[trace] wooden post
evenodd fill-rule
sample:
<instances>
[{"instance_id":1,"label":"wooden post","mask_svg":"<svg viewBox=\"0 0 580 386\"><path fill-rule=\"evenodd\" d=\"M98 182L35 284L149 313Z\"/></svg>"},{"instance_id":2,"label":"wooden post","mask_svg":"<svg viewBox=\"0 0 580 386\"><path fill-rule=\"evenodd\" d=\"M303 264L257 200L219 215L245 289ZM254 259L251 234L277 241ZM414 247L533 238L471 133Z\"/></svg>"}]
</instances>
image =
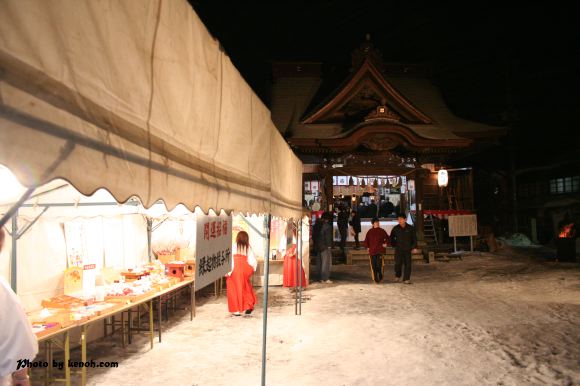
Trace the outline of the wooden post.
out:
<instances>
[{"instance_id":1,"label":"wooden post","mask_svg":"<svg viewBox=\"0 0 580 386\"><path fill-rule=\"evenodd\" d=\"M474 189L473 180L474 178L473 173L473 169L470 169L468 179L468 186L470 197L470 208L471 210L475 210L475 206Z\"/></svg>"},{"instance_id":2,"label":"wooden post","mask_svg":"<svg viewBox=\"0 0 580 386\"><path fill-rule=\"evenodd\" d=\"M415 173L415 183L416 205L416 220L417 236L417 240L422 246L424 239L424 228L423 209L424 189L424 185L425 179L422 172L419 171Z\"/></svg>"},{"instance_id":3,"label":"wooden post","mask_svg":"<svg viewBox=\"0 0 580 386\"><path fill-rule=\"evenodd\" d=\"M333 195L333 177L331 173L327 173L324 177L324 184L326 200L326 206L325 210L327 211L331 211L334 202Z\"/></svg>"}]
</instances>

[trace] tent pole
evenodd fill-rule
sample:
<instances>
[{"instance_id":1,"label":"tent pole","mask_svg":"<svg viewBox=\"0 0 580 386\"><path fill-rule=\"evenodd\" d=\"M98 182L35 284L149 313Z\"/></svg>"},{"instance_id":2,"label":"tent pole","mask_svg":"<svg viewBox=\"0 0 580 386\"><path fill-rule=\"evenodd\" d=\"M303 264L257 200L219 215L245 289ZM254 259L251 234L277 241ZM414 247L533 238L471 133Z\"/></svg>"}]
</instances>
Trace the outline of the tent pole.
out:
<instances>
[{"instance_id":1,"label":"tent pole","mask_svg":"<svg viewBox=\"0 0 580 386\"><path fill-rule=\"evenodd\" d=\"M22 206L25 201L27 201L32 194L36 188L37 187L31 187L26 190L26 191L16 203L4 214L0 220L0 227L2 227L7 223L9 219L16 216L18 212L18 209Z\"/></svg>"},{"instance_id":2,"label":"tent pole","mask_svg":"<svg viewBox=\"0 0 580 386\"><path fill-rule=\"evenodd\" d=\"M261 380L261 385L265 386L266 370L266 350L267 328L268 295L269 277L269 264L270 242L271 215L269 213L265 218L265 231L266 245L264 257L264 279L263 283L264 287L263 312L263 325L262 348L262 357Z\"/></svg>"},{"instance_id":3,"label":"tent pole","mask_svg":"<svg viewBox=\"0 0 580 386\"><path fill-rule=\"evenodd\" d=\"M298 248L300 245L300 232L299 234L298 229L300 222L300 220L296 226L296 263L294 272L299 278L294 277L294 315L298 315L298 289L300 286L299 282L302 278L302 271L299 270L298 252ZM293 228L296 224L292 224Z\"/></svg>"},{"instance_id":4,"label":"tent pole","mask_svg":"<svg viewBox=\"0 0 580 386\"><path fill-rule=\"evenodd\" d=\"M302 293L302 288L303 284L302 281L303 259L302 254L303 242L302 238L303 236L302 232L303 224L302 218L299 222L299 228L297 234L299 235L297 243L298 243L297 247L298 251L297 260L299 259L299 265L300 269L299 278L299 283L298 288L299 292L298 311L298 315L301 315Z\"/></svg>"},{"instance_id":5,"label":"tent pole","mask_svg":"<svg viewBox=\"0 0 580 386\"><path fill-rule=\"evenodd\" d=\"M12 238L11 261L11 286L14 292L17 293L17 252L18 230L17 218L18 214L18 208L13 212L12 221L12 232L11 236Z\"/></svg>"},{"instance_id":6,"label":"tent pole","mask_svg":"<svg viewBox=\"0 0 580 386\"><path fill-rule=\"evenodd\" d=\"M45 206L42 212L38 215L30 222L25 226L25 228L20 231L17 238L18 239L28 231L40 218L49 208L49 206Z\"/></svg>"},{"instance_id":7,"label":"tent pole","mask_svg":"<svg viewBox=\"0 0 580 386\"><path fill-rule=\"evenodd\" d=\"M152 219L148 217L147 216L146 222L147 220L147 233L148 253L148 260L150 264L152 261Z\"/></svg>"}]
</instances>

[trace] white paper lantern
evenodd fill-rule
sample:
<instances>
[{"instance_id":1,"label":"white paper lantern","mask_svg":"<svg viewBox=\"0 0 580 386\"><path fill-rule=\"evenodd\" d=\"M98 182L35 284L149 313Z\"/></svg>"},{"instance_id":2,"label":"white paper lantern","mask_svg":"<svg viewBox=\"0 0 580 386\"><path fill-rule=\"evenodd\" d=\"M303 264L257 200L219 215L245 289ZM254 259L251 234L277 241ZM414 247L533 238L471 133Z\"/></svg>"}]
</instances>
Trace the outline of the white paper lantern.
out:
<instances>
[{"instance_id":1,"label":"white paper lantern","mask_svg":"<svg viewBox=\"0 0 580 386\"><path fill-rule=\"evenodd\" d=\"M443 169L440 169L438 172L438 183L439 187L446 187L448 183L448 174L447 170Z\"/></svg>"}]
</instances>

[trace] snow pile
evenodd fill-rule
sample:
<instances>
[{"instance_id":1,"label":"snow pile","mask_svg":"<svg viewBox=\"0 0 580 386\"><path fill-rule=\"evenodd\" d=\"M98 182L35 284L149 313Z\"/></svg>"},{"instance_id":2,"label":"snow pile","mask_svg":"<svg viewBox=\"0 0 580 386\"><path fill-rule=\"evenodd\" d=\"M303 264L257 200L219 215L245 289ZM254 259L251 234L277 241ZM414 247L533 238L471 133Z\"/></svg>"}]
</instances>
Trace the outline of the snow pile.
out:
<instances>
[{"instance_id":1,"label":"snow pile","mask_svg":"<svg viewBox=\"0 0 580 386\"><path fill-rule=\"evenodd\" d=\"M515 233L507 237L499 237L498 239L502 244L510 246L527 247L538 247L537 245L533 244L531 240L525 235L521 233Z\"/></svg>"}]
</instances>

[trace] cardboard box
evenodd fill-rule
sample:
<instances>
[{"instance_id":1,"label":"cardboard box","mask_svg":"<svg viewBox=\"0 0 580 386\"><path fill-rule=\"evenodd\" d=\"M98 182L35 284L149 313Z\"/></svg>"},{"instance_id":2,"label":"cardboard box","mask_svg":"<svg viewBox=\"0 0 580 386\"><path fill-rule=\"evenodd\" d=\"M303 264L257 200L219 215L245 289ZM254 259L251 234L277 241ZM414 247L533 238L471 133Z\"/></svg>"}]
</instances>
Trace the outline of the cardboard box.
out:
<instances>
[{"instance_id":1,"label":"cardboard box","mask_svg":"<svg viewBox=\"0 0 580 386\"><path fill-rule=\"evenodd\" d=\"M161 263L166 264L172 261L174 261L176 260L176 256L173 252L173 254L159 254L157 255L158 259Z\"/></svg>"},{"instance_id":2,"label":"cardboard box","mask_svg":"<svg viewBox=\"0 0 580 386\"><path fill-rule=\"evenodd\" d=\"M195 260L187 260L185 263L185 276L195 276L196 264Z\"/></svg>"},{"instance_id":3,"label":"cardboard box","mask_svg":"<svg viewBox=\"0 0 580 386\"><path fill-rule=\"evenodd\" d=\"M182 264L175 264L165 264L167 277L168 276L169 276L177 278L181 281L183 280L185 273L185 264L181 263Z\"/></svg>"},{"instance_id":4,"label":"cardboard box","mask_svg":"<svg viewBox=\"0 0 580 386\"><path fill-rule=\"evenodd\" d=\"M149 292L144 294L138 295L113 296L109 295L105 296L105 301L110 302L116 302L124 304L128 304L138 302L143 299L144 299L153 294L153 292Z\"/></svg>"},{"instance_id":5,"label":"cardboard box","mask_svg":"<svg viewBox=\"0 0 580 386\"><path fill-rule=\"evenodd\" d=\"M51 309L52 315L43 318L38 314L34 314L29 316L30 323L58 323L63 329L71 325L76 324L72 317L70 310L56 309Z\"/></svg>"},{"instance_id":6,"label":"cardboard box","mask_svg":"<svg viewBox=\"0 0 580 386\"><path fill-rule=\"evenodd\" d=\"M51 298L43 299L41 302L42 307L47 308L52 308L69 309L76 306L84 306L88 305L92 302L78 298L66 295L60 295Z\"/></svg>"}]
</instances>

